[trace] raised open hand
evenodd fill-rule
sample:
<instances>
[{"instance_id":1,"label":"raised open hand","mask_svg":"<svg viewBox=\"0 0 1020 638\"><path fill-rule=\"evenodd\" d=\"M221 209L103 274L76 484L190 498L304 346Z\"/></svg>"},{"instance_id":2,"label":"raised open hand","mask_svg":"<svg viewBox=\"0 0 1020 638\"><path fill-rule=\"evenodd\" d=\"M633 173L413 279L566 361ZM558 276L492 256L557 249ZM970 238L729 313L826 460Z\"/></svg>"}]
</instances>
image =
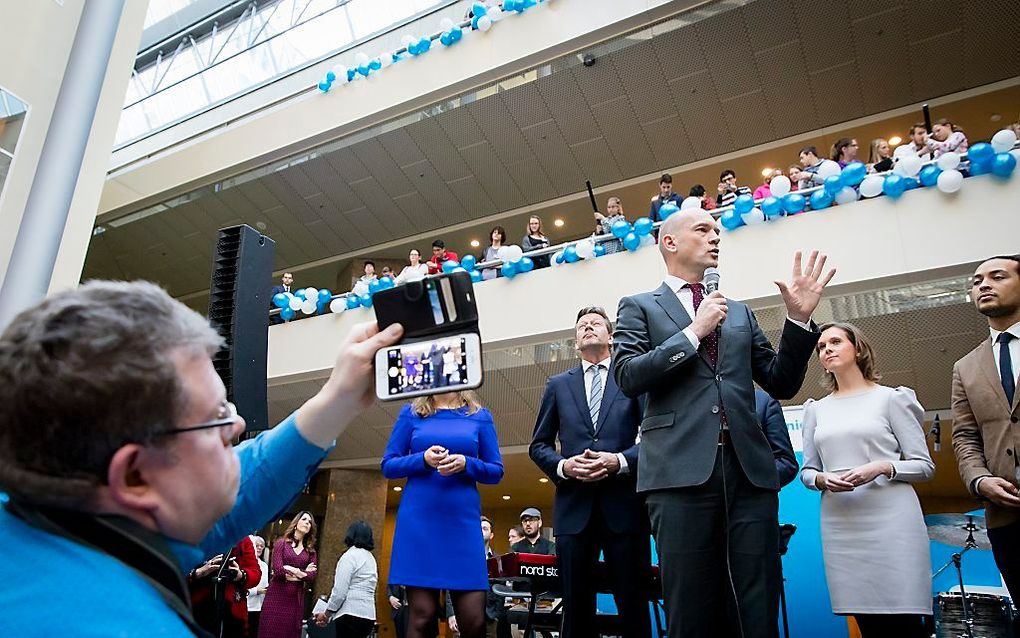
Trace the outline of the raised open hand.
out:
<instances>
[{"instance_id":1,"label":"raised open hand","mask_svg":"<svg viewBox=\"0 0 1020 638\"><path fill-rule=\"evenodd\" d=\"M774 281L779 289L790 318L803 323L807 322L818 305L825 287L835 275L836 269L832 269L823 277L826 256L814 250L810 253L806 268L802 268L802 253L799 251L795 254L791 281L789 283L781 281Z\"/></svg>"}]
</instances>

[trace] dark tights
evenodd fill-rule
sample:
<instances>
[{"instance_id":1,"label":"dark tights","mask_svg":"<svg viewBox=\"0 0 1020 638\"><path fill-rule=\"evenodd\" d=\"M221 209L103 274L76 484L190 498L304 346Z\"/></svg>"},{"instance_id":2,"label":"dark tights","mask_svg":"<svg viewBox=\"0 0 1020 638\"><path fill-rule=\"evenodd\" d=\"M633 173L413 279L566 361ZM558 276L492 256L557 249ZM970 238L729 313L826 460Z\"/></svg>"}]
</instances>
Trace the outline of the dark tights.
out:
<instances>
[{"instance_id":1,"label":"dark tights","mask_svg":"<svg viewBox=\"0 0 1020 638\"><path fill-rule=\"evenodd\" d=\"M928 627L931 617L914 614L853 614L863 638L886 638L894 636L898 638L928 638L931 634Z\"/></svg>"},{"instance_id":2,"label":"dark tights","mask_svg":"<svg viewBox=\"0 0 1020 638\"><path fill-rule=\"evenodd\" d=\"M406 638L430 638L436 635L435 625L439 610L440 601L439 590L413 587L406 587L408 605L410 609ZM461 638L485 638L486 630L486 622L485 613L486 591L450 591L455 614Z\"/></svg>"}]
</instances>

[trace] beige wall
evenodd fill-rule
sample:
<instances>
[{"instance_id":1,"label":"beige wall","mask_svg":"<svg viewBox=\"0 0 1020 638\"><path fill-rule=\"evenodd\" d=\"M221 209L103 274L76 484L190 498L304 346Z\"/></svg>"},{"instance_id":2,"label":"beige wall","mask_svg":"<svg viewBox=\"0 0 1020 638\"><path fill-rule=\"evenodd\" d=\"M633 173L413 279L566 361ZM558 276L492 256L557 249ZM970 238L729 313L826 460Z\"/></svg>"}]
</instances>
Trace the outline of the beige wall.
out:
<instances>
[{"instance_id":1,"label":"beige wall","mask_svg":"<svg viewBox=\"0 0 1020 638\"><path fill-rule=\"evenodd\" d=\"M62 4L49 0L39 0L30 2L3 2L0 37L0 85L13 93L29 105L29 111L0 203L0 226L7 231L0 234L0 272L5 273L43 145L85 0L65 0ZM80 276L108 163L113 138L148 4L147 0L127 0L100 97L95 121L83 162L51 285L52 290L76 285Z\"/></svg>"},{"instance_id":2,"label":"beige wall","mask_svg":"<svg viewBox=\"0 0 1020 638\"><path fill-rule=\"evenodd\" d=\"M1020 228L1020 215L1012 214L1020 199L1020 177L1004 182L987 176L968 179L959 193L948 196L932 188L908 192L898 201L880 198L783 219L770 224L724 232L720 267L724 293L758 306L779 303L773 280L789 277L793 252L815 248L830 254L830 264L839 268L831 288L833 294L868 290L927 277L957 274L986 255L1016 252ZM613 317L620 297L657 287L665 270L657 250L647 246L633 254L613 255L590 262L536 271L511 281L499 279L475 287L483 342L502 346L546 336L569 334L576 309L587 304L603 304ZM332 366L342 340L353 324L375 319L372 311L361 308L338 315L326 315L270 328L268 369L270 384L323 376Z\"/></svg>"}]
</instances>

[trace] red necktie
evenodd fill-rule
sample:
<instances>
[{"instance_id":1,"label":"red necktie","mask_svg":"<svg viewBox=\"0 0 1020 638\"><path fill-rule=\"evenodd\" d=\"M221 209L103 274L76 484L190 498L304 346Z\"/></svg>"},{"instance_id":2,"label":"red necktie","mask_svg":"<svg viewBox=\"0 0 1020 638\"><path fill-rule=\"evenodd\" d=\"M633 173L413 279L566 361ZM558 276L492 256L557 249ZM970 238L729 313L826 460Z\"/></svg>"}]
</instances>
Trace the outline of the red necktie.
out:
<instances>
[{"instance_id":1,"label":"red necktie","mask_svg":"<svg viewBox=\"0 0 1020 638\"><path fill-rule=\"evenodd\" d=\"M705 354L711 366L715 368L717 362L718 352L718 331L714 330L701 341ZM693 283L688 285L692 292L693 306L696 313L704 299L704 289L702 283Z\"/></svg>"}]
</instances>

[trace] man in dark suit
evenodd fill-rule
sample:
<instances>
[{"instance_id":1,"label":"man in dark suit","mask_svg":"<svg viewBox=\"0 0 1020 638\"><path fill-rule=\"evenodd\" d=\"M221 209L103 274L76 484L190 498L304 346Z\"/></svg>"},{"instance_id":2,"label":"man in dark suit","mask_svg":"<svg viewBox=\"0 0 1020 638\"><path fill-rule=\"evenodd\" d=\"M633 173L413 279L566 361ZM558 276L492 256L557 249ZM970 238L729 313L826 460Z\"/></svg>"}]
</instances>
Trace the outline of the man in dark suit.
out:
<instances>
[{"instance_id":1,"label":"man in dark suit","mask_svg":"<svg viewBox=\"0 0 1020 638\"><path fill-rule=\"evenodd\" d=\"M269 297L270 301L270 309L275 308L276 307L272 299L278 294L283 293L288 293L292 292L293 276L291 272L284 272L281 278L281 284L273 286ZM283 323L278 314L271 317L271 324Z\"/></svg>"},{"instance_id":2,"label":"man in dark suit","mask_svg":"<svg viewBox=\"0 0 1020 638\"><path fill-rule=\"evenodd\" d=\"M795 479L798 473L799 467L789 434L787 423L779 402L761 389L755 388L755 411L757 419L773 453L780 488L784 487Z\"/></svg>"},{"instance_id":3,"label":"man in dark suit","mask_svg":"<svg viewBox=\"0 0 1020 638\"><path fill-rule=\"evenodd\" d=\"M642 498L636 493L635 478L638 468L638 447L636 439L642 411L638 402L620 393L612 373L611 347L612 325L602 307L581 308L575 323L576 345L582 364L548 380L529 452L533 461L556 483L554 526L564 598L562 638L587 638L596 635L596 570L600 552L604 552L611 587L620 614L625 638L647 638L650 633L648 602L641 575L650 564L649 528Z\"/></svg>"},{"instance_id":4,"label":"man in dark suit","mask_svg":"<svg viewBox=\"0 0 1020 638\"><path fill-rule=\"evenodd\" d=\"M752 379L775 398L792 398L800 388L819 333L809 319L834 271L823 277L825 257L812 253L803 272L800 252L795 256L792 282L777 282L789 315L777 354L745 304L724 298L718 291L706 294L703 280L705 270L718 264L720 229L710 214L696 209L671 215L660 229L659 247L669 274L657 290L621 299L615 335L615 377L622 391L633 399L645 393L647 401L640 429L638 492L644 492L659 555L670 637L771 636L777 632L778 554L777 494L779 487L774 455L756 420Z\"/></svg>"}]
</instances>

